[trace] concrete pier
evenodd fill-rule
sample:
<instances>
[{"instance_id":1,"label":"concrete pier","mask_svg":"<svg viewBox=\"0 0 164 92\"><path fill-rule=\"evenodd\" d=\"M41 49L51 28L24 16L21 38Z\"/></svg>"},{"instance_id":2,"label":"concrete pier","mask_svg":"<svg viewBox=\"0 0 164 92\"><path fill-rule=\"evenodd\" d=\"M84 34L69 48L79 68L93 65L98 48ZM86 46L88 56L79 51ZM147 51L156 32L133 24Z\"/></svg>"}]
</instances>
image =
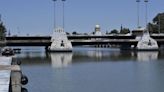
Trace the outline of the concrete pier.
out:
<instances>
[{"instance_id":1,"label":"concrete pier","mask_svg":"<svg viewBox=\"0 0 164 92\"><path fill-rule=\"evenodd\" d=\"M21 78L22 74L21 76L21 71L19 67L17 65L16 67L12 67L16 69L12 70L11 74L10 87L11 92L21 92L22 85L21 84Z\"/></svg>"},{"instance_id":2,"label":"concrete pier","mask_svg":"<svg viewBox=\"0 0 164 92\"><path fill-rule=\"evenodd\" d=\"M21 92L21 79L22 73L21 75L21 70L20 66L16 65L11 65L12 61L12 57L6 57L0 56L0 92Z\"/></svg>"},{"instance_id":3,"label":"concrete pier","mask_svg":"<svg viewBox=\"0 0 164 92\"><path fill-rule=\"evenodd\" d=\"M11 65L11 61L12 59L8 57L0 57L0 92L9 92L10 76L11 70L5 67L6 66L7 66Z\"/></svg>"}]
</instances>

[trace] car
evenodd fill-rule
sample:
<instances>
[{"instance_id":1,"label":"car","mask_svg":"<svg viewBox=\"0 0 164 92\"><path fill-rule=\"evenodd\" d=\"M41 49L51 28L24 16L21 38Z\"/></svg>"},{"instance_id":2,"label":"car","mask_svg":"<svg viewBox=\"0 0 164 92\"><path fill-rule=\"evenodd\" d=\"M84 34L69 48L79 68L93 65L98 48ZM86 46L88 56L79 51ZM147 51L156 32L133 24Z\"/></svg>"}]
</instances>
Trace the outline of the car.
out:
<instances>
[{"instance_id":1,"label":"car","mask_svg":"<svg viewBox=\"0 0 164 92\"><path fill-rule=\"evenodd\" d=\"M3 48L2 52L2 56L10 56L14 55L14 50L11 48L6 47L8 48Z\"/></svg>"}]
</instances>

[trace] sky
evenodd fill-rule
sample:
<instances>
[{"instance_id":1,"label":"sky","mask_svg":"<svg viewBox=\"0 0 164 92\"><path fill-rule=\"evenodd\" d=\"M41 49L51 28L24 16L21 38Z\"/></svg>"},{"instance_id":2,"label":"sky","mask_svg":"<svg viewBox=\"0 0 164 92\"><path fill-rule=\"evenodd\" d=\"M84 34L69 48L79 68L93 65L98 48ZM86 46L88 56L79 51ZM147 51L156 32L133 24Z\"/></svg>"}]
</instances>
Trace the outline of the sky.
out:
<instances>
[{"instance_id":1,"label":"sky","mask_svg":"<svg viewBox=\"0 0 164 92\"><path fill-rule=\"evenodd\" d=\"M95 25L99 24L103 33L104 33L109 30L109 32L113 29L117 29L119 30L121 25L124 27L132 29L136 29L137 25L137 5L136 0L66 0L64 4L65 6L65 10L64 14L65 18L65 28L64 30L71 33L75 31L81 33L92 33L94 30ZM54 13L55 13L56 21L56 26L62 26L62 17L59 17L63 14L62 9L62 2L61 0L57 0L55 3L55 7L56 11L54 12L54 2L51 0L0 0L0 14L2 15L2 19L8 31L10 31L11 35L28 35L26 34L33 35L51 35L53 31L54 25ZM164 12L164 0L149 0L148 5L148 22L152 22L152 20L157 14L158 13ZM139 9L140 11L140 25L145 28L145 5L144 0L141 0Z\"/></svg>"}]
</instances>

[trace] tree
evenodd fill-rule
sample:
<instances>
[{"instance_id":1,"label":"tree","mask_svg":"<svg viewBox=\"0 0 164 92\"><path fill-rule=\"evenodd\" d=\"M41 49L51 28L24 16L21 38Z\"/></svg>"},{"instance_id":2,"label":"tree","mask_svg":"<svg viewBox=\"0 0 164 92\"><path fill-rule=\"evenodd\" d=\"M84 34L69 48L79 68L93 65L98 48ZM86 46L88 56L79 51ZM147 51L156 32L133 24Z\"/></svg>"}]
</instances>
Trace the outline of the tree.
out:
<instances>
[{"instance_id":1,"label":"tree","mask_svg":"<svg viewBox=\"0 0 164 92\"><path fill-rule=\"evenodd\" d=\"M154 27L153 31L157 31L161 33L164 33L164 13L159 13L154 17L153 22L155 24L152 24Z\"/></svg>"},{"instance_id":2,"label":"tree","mask_svg":"<svg viewBox=\"0 0 164 92\"><path fill-rule=\"evenodd\" d=\"M159 33L158 26L156 24L148 23L148 29L150 33Z\"/></svg>"},{"instance_id":3,"label":"tree","mask_svg":"<svg viewBox=\"0 0 164 92\"><path fill-rule=\"evenodd\" d=\"M118 30L114 29L110 32L113 33L118 34Z\"/></svg>"},{"instance_id":4,"label":"tree","mask_svg":"<svg viewBox=\"0 0 164 92\"><path fill-rule=\"evenodd\" d=\"M120 31L121 34L125 34L130 33L130 30L127 28L122 28Z\"/></svg>"},{"instance_id":5,"label":"tree","mask_svg":"<svg viewBox=\"0 0 164 92\"><path fill-rule=\"evenodd\" d=\"M93 36L95 33L96 32L92 32Z\"/></svg>"},{"instance_id":6,"label":"tree","mask_svg":"<svg viewBox=\"0 0 164 92\"><path fill-rule=\"evenodd\" d=\"M6 29L2 22L0 24L0 40L5 40L6 33Z\"/></svg>"},{"instance_id":7,"label":"tree","mask_svg":"<svg viewBox=\"0 0 164 92\"><path fill-rule=\"evenodd\" d=\"M77 32L75 31L71 33L74 35L77 35Z\"/></svg>"},{"instance_id":8,"label":"tree","mask_svg":"<svg viewBox=\"0 0 164 92\"><path fill-rule=\"evenodd\" d=\"M88 35L88 33L84 33L84 35Z\"/></svg>"},{"instance_id":9,"label":"tree","mask_svg":"<svg viewBox=\"0 0 164 92\"><path fill-rule=\"evenodd\" d=\"M66 32L66 35L70 35L70 33L68 32Z\"/></svg>"}]
</instances>

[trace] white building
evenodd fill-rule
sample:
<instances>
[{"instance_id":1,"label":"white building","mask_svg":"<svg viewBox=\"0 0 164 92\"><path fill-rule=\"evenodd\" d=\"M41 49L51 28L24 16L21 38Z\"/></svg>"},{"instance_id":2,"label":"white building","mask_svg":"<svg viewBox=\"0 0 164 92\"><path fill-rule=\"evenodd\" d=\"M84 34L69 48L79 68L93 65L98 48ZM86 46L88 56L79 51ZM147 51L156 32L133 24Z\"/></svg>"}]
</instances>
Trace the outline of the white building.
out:
<instances>
[{"instance_id":1,"label":"white building","mask_svg":"<svg viewBox=\"0 0 164 92\"><path fill-rule=\"evenodd\" d=\"M93 35L98 36L102 36L101 30L100 29L100 25L96 25L95 28L95 34Z\"/></svg>"}]
</instances>

